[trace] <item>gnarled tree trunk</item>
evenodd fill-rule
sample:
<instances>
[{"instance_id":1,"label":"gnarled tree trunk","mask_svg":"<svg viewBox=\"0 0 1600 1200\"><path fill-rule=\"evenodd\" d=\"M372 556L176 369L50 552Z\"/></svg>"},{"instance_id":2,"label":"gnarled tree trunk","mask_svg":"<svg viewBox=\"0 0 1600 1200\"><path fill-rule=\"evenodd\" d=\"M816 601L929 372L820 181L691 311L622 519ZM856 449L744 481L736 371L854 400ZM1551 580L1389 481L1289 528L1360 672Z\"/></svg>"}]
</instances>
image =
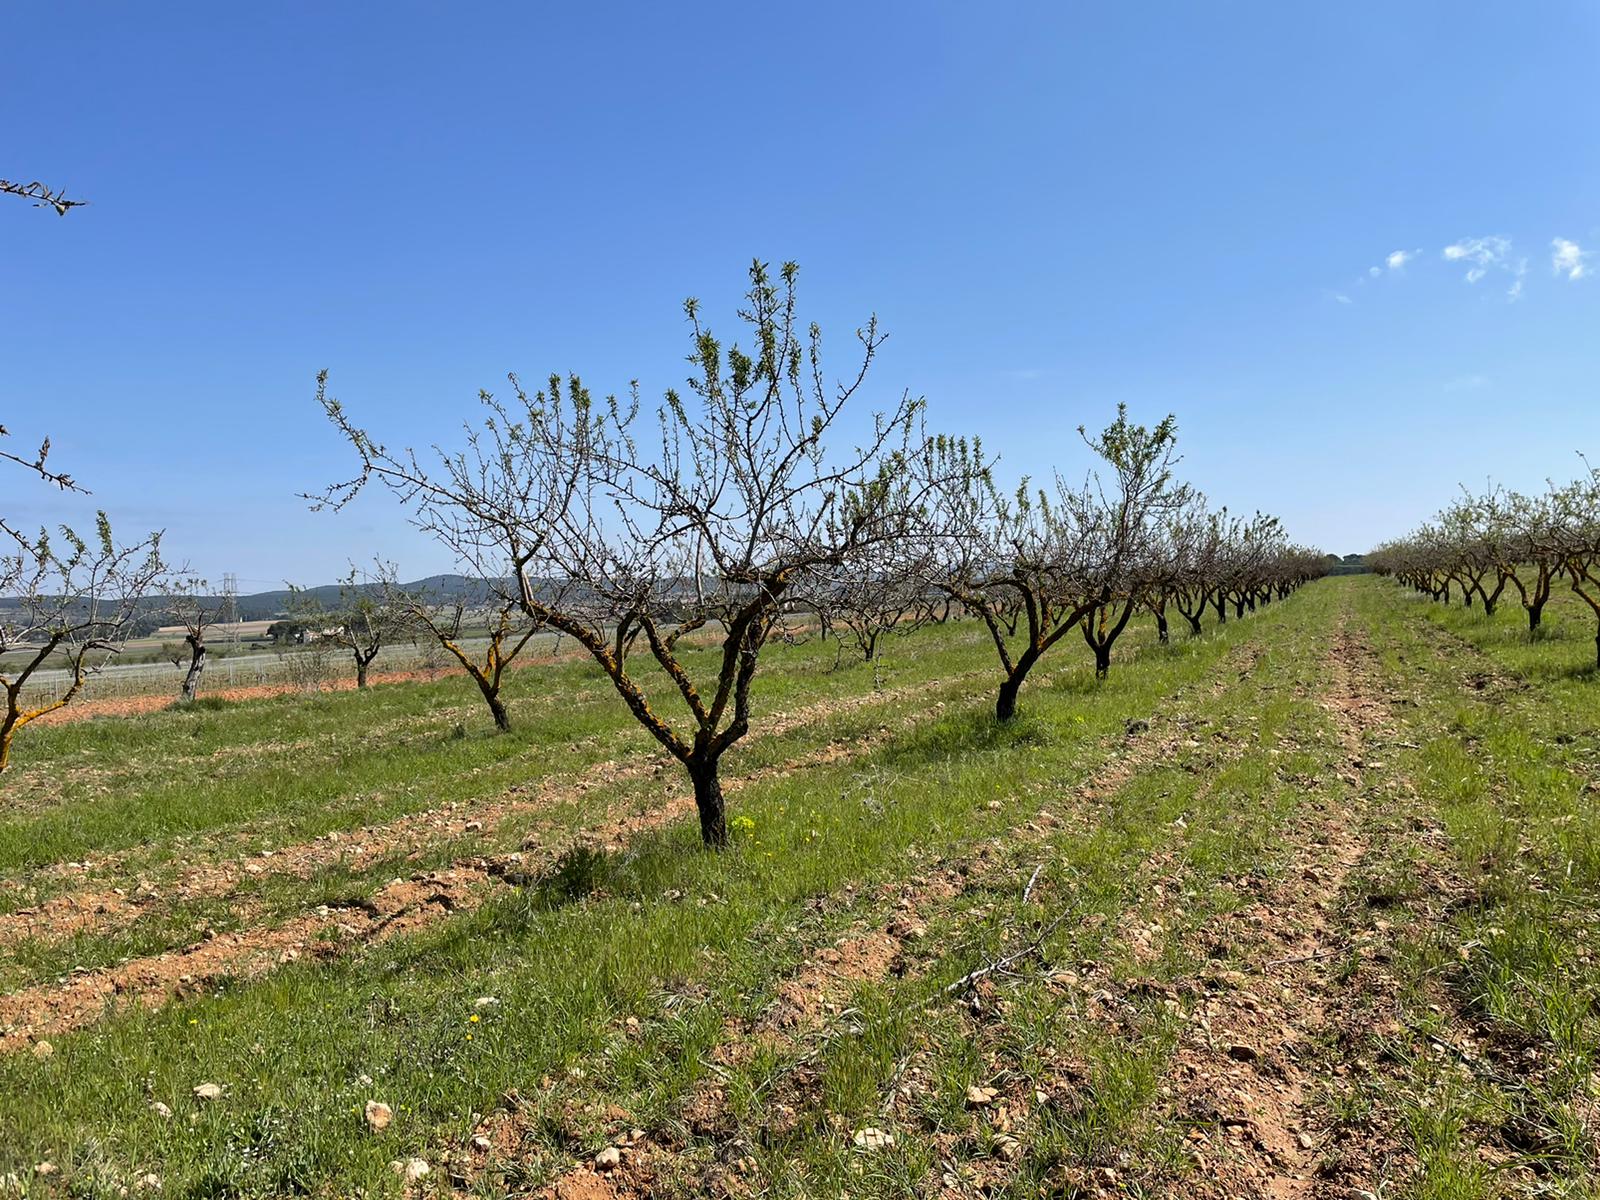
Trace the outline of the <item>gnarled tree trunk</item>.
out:
<instances>
[{"instance_id":1,"label":"gnarled tree trunk","mask_svg":"<svg viewBox=\"0 0 1600 1200\"><path fill-rule=\"evenodd\" d=\"M181 688L180 698L183 703L194 702L206 662L207 652L205 645L191 635L185 639L191 647L191 660Z\"/></svg>"},{"instance_id":2,"label":"gnarled tree trunk","mask_svg":"<svg viewBox=\"0 0 1600 1200\"><path fill-rule=\"evenodd\" d=\"M703 844L711 849L722 849L728 845L729 839L726 817L725 801L718 773L718 757L692 759L686 763L693 785Z\"/></svg>"}]
</instances>

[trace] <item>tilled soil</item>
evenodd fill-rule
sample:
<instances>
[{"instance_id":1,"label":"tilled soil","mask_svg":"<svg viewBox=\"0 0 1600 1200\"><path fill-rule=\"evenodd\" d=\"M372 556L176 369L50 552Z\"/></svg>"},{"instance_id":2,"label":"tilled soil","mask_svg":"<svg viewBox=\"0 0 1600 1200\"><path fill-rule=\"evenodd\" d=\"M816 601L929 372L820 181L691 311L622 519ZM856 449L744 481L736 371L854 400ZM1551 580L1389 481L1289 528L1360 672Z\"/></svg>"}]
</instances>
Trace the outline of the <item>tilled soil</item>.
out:
<instances>
[{"instance_id":1,"label":"tilled soil","mask_svg":"<svg viewBox=\"0 0 1600 1200\"><path fill-rule=\"evenodd\" d=\"M183 948L71 975L62 983L24 987L0 997L0 1053L93 1022L110 1009L132 1003L152 1007L203 990L222 976L249 979L304 956L326 958L427 925L449 914L476 908L501 884L533 882L576 843L615 851L634 838L685 818L695 806L671 765L653 756L629 765L601 763L577 779L541 786L534 798L506 797L471 809L474 833L524 810L545 808L627 780L654 776L661 780L661 794L638 812L609 812L574 839L554 843L524 842L521 852L460 859L447 867L392 881L359 906L335 908L324 905L279 922L203 938ZM463 811L421 813L337 839L323 839L274 853L271 858L198 869L178 890L178 895L226 894L251 867L305 877L322 864L374 857L463 832ZM53 911L13 913L13 918L45 923L48 928L104 929L137 916L139 906L116 894L109 897L63 896ZM876 735L848 744L830 744L786 762L726 781L729 794L760 779L831 764L867 753L897 731L885 725ZM776 716L761 734L769 738L849 710L946 686L940 682L820 704ZM940 706L914 711L901 726L938 714Z\"/></svg>"}]
</instances>

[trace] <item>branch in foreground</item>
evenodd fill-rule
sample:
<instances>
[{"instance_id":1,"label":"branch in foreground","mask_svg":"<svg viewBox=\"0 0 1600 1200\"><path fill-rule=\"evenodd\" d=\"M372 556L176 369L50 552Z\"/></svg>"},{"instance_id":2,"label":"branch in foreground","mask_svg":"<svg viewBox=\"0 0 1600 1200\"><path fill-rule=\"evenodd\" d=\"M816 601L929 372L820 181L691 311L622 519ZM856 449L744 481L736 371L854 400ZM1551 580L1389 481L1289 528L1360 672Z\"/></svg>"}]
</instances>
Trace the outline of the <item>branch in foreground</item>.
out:
<instances>
[{"instance_id":1,"label":"branch in foreground","mask_svg":"<svg viewBox=\"0 0 1600 1200\"><path fill-rule=\"evenodd\" d=\"M23 184L0 178L0 194L7 194L34 201L34 207L51 207L60 215L64 216L70 209L84 206L87 202L67 198L63 190L51 188L38 180Z\"/></svg>"}]
</instances>

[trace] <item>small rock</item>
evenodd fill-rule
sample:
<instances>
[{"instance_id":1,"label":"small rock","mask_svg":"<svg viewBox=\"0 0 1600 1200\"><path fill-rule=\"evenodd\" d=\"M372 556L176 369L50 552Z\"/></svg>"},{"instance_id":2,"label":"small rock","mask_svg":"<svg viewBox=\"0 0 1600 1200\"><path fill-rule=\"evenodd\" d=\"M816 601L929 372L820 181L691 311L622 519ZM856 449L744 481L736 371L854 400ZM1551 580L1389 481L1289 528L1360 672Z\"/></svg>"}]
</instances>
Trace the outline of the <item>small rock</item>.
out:
<instances>
[{"instance_id":1,"label":"small rock","mask_svg":"<svg viewBox=\"0 0 1600 1200\"><path fill-rule=\"evenodd\" d=\"M163 1102L158 1100L150 1102L149 1109L164 1119L170 1119L172 1115L172 1110Z\"/></svg>"},{"instance_id":2,"label":"small rock","mask_svg":"<svg viewBox=\"0 0 1600 1200\"><path fill-rule=\"evenodd\" d=\"M390 1164L391 1169L408 1183L417 1182L429 1174L431 1166L424 1160L417 1157L403 1160L393 1160Z\"/></svg>"},{"instance_id":3,"label":"small rock","mask_svg":"<svg viewBox=\"0 0 1600 1200\"><path fill-rule=\"evenodd\" d=\"M983 1107L994 1103L998 1097L998 1090L992 1087L976 1085L969 1085L966 1090L966 1102L969 1107Z\"/></svg>"},{"instance_id":4,"label":"small rock","mask_svg":"<svg viewBox=\"0 0 1600 1200\"><path fill-rule=\"evenodd\" d=\"M607 1146L596 1154L593 1161L596 1168L604 1173L616 1170L621 1164L621 1150L615 1146Z\"/></svg>"},{"instance_id":5,"label":"small rock","mask_svg":"<svg viewBox=\"0 0 1600 1200\"><path fill-rule=\"evenodd\" d=\"M853 1136L854 1146L864 1150L872 1150L885 1149L891 1147L895 1144L895 1139L892 1133L872 1127L866 1127L855 1132Z\"/></svg>"},{"instance_id":6,"label":"small rock","mask_svg":"<svg viewBox=\"0 0 1600 1200\"><path fill-rule=\"evenodd\" d=\"M466 822L463 828L464 832L471 833L482 832L484 828L483 821L474 819Z\"/></svg>"},{"instance_id":7,"label":"small rock","mask_svg":"<svg viewBox=\"0 0 1600 1200\"><path fill-rule=\"evenodd\" d=\"M364 1112L365 1120L369 1128L375 1132L380 1132L389 1126L392 1120L392 1109L388 1104L378 1101L369 1099L365 1104Z\"/></svg>"},{"instance_id":8,"label":"small rock","mask_svg":"<svg viewBox=\"0 0 1600 1200\"><path fill-rule=\"evenodd\" d=\"M42 1178L53 1176L59 1173L59 1168L49 1161L44 1161L37 1163L34 1169L35 1176Z\"/></svg>"},{"instance_id":9,"label":"small rock","mask_svg":"<svg viewBox=\"0 0 1600 1200\"><path fill-rule=\"evenodd\" d=\"M208 1102L221 1099L224 1093L223 1087L215 1083L207 1082L196 1086L192 1089L192 1093L197 1100Z\"/></svg>"},{"instance_id":10,"label":"small rock","mask_svg":"<svg viewBox=\"0 0 1600 1200\"><path fill-rule=\"evenodd\" d=\"M136 1190L144 1190L159 1191L162 1187L162 1181L159 1175L152 1173L146 1173L138 1179L135 1185Z\"/></svg>"},{"instance_id":11,"label":"small rock","mask_svg":"<svg viewBox=\"0 0 1600 1200\"><path fill-rule=\"evenodd\" d=\"M1010 1135L1002 1134L995 1139L994 1146L996 1152L1005 1160L1012 1161L1019 1157L1022 1152L1022 1144L1018 1139Z\"/></svg>"},{"instance_id":12,"label":"small rock","mask_svg":"<svg viewBox=\"0 0 1600 1200\"><path fill-rule=\"evenodd\" d=\"M480 996L474 1002L474 1007L478 1009L483 1009L496 1006L500 1003L498 998L491 996Z\"/></svg>"},{"instance_id":13,"label":"small rock","mask_svg":"<svg viewBox=\"0 0 1600 1200\"><path fill-rule=\"evenodd\" d=\"M1150 727L1148 720L1140 718L1130 718L1125 723L1125 735L1131 737L1148 732Z\"/></svg>"},{"instance_id":14,"label":"small rock","mask_svg":"<svg viewBox=\"0 0 1600 1200\"><path fill-rule=\"evenodd\" d=\"M487 1136L480 1134L474 1136L471 1140L471 1146L476 1152L483 1153L488 1153L492 1148L492 1142Z\"/></svg>"},{"instance_id":15,"label":"small rock","mask_svg":"<svg viewBox=\"0 0 1600 1200\"><path fill-rule=\"evenodd\" d=\"M1302 1131L1297 1134L1297 1143L1300 1149L1305 1150L1311 1150L1314 1144L1314 1139L1307 1133Z\"/></svg>"},{"instance_id":16,"label":"small rock","mask_svg":"<svg viewBox=\"0 0 1600 1200\"><path fill-rule=\"evenodd\" d=\"M1256 1061L1259 1056L1257 1051L1254 1047L1244 1044L1233 1044L1228 1047L1228 1056L1236 1061L1248 1063Z\"/></svg>"},{"instance_id":17,"label":"small rock","mask_svg":"<svg viewBox=\"0 0 1600 1200\"><path fill-rule=\"evenodd\" d=\"M258 862L248 862L243 866L243 870L246 874L253 875L259 875L264 871L264 867Z\"/></svg>"},{"instance_id":18,"label":"small rock","mask_svg":"<svg viewBox=\"0 0 1600 1200\"><path fill-rule=\"evenodd\" d=\"M49 1041L43 1040L36 1042L32 1049L32 1053L36 1059L42 1061L51 1057L54 1052L54 1047Z\"/></svg>"},{"instance_id":19,"label":"small rock","mask_svg":"<svg viewBox=\"0 0 1600 1200\"><path fill-rule=\"evenodd\" d=\"M1002 803L998 800L992 800L986 803L986 808L991 811L997 811L1002 808Z\"/></svg>"}]
</instances>

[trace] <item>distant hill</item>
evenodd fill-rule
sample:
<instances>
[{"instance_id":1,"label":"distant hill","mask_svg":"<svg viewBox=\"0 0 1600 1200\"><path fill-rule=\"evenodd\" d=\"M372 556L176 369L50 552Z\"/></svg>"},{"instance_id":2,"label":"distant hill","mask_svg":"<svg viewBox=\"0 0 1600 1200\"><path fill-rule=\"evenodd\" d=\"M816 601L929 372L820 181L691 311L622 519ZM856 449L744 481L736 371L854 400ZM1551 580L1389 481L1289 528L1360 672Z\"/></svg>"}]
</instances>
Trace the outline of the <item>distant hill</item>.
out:
<instances>
[{"instance_id":1,"label":"distant hill","mask_svg":"<svg viewBox=\"0 0 1600 1200\"><path fill-rule=\"evenodd\" d=\"M451 574L440 574L402 584L407 590L424 590L438 598L460 599L471 605L483 604L490 595L489 587L483 580ZM246 622L270 621L286 614L291 594L289 588L239 595L236 599L238 621ZM147 596L140 606L140 617L133 623L134 636L147 636L169 622L170 595ZM340 590L339 584L327 584L305 589L305 593L327 608L338 607ZM362 584L359 590L376 594L380 589L378 584ZM209 605L220 602L220 594L202 598ZM0 610L7 607L5 600L0 598Z\"/></svg>"},{"instance_id":2,"label":"distant hill","mask_svg":"<svg viewBox=\"0 0 1600 1200\"><path fill-rule=\"evenodd\" d=\"M461 598L470 604L482 603L489 595L489 588L482 580L451 574L440 574L401 584L408 590L424 590L437 597ZM240 619L245 621L268 620L286 613L291 593L288 588L239 595L236 602ZM339 603L339 584L326 584L305 589L305 593L321 605L332 608ZM379 590L378 584L361 585L360 590L375 593ZM207 601L214 602L221 597L209 597ZM158 599L153 602L159 606L165 601Z\"/></svg>"}]
</instances>

